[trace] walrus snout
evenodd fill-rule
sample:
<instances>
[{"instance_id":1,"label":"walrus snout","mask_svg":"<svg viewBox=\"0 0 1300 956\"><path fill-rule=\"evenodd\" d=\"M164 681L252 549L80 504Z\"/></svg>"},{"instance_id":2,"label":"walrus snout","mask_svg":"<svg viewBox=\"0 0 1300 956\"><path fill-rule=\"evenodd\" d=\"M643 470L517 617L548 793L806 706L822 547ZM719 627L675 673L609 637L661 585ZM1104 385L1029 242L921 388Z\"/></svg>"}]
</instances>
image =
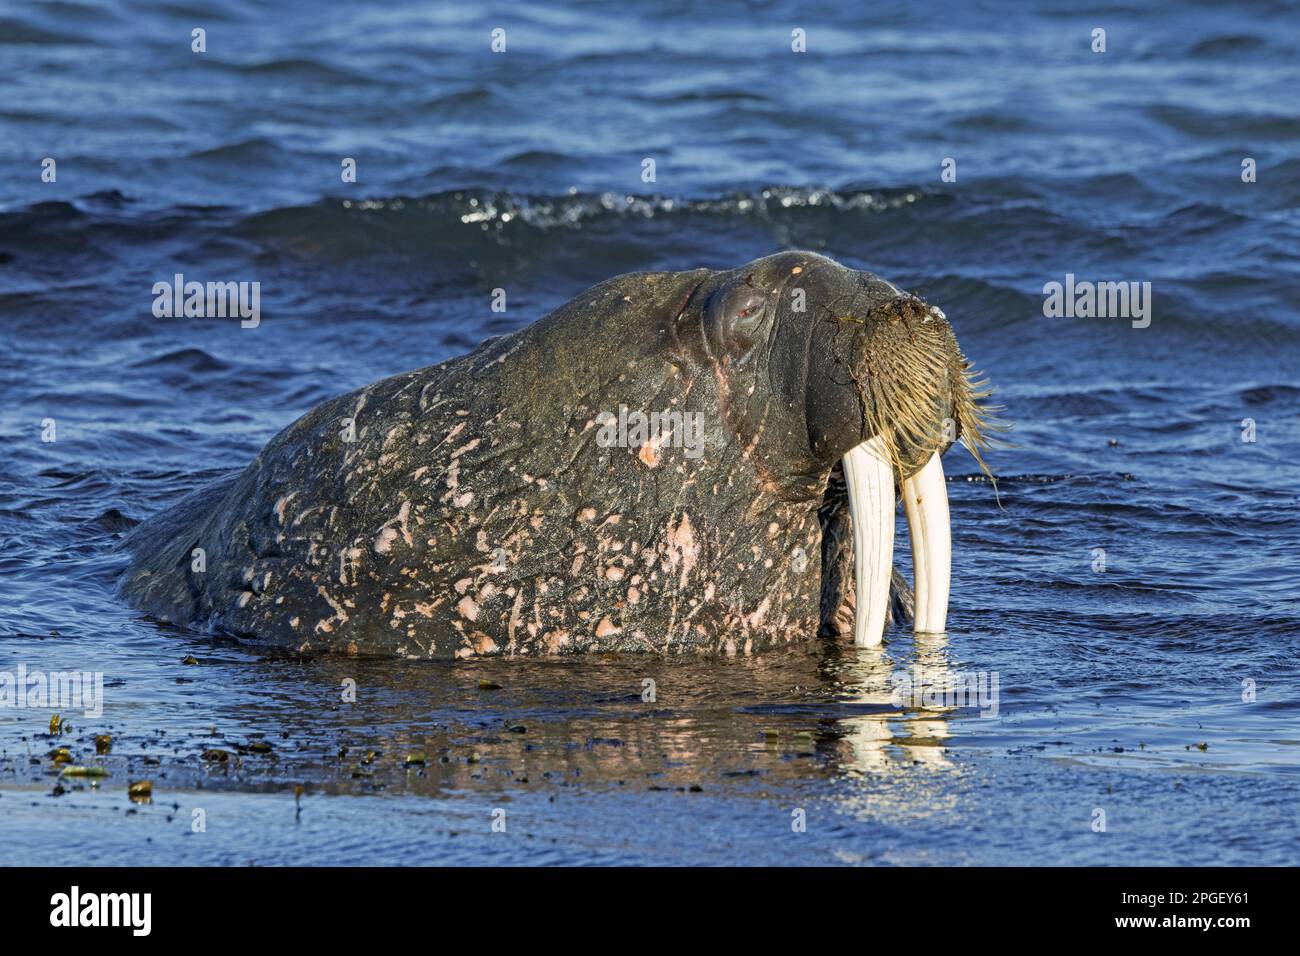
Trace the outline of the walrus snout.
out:
<instances>
[{"instance_id":1,"label":"walrus snout","mask_svg":"<svg viewBox=\"0 0 1300 956\"><path fill-rule=\"evenodd\" d=\"M914 630L919 633L945 631L952 561L949 511L941 456L954 442L963 441L984 467L980 454L989 425L978 401L988 394L983 382L974 381L945 312L872 273L852 270L823 257L804 254L802 282L816 295L817 312L803 323L807 351L803 387L810 444L821 462L840 460L851 518L854 572L853 629L855 643L866 646L880 643L888 614L893 558L895 508L900 497L907 516L913 556L915 599ZM798 328L794 301L788 305L790 323Z\"/></svg>"}]
</instances>

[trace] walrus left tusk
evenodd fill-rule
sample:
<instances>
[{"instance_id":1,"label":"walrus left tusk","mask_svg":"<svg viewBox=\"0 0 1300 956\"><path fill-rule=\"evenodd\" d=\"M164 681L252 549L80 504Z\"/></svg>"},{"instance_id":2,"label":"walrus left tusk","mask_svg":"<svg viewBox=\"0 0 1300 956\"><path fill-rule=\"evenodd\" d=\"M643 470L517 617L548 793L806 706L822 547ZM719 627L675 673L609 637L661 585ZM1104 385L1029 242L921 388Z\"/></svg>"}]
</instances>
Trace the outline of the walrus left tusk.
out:
<instances>
[{"instance_id":1,"label":"walrus left tusk","mask_svg":"<svg viewBox=\"0 0 1300 956\"><path fill-rule=\"evenodd\" d=\"M914 633L943 633L946 629L946 616L949 598L952 554L949 510L945 480L939 455L937 451L918 473L903 482L902 497L909 528L913 559L915 604Z\"/></svg>"},{"instance_id":2,"label":"walrus left tusk","mask_svg":"<svg viewBox=\"0 0 1300 956\"><path fill-rule=\"evenodd\" d=\"M843 468L846 481L853 533L855 566L855 608L854 641L857 646L876 646L882 642L888 604L895 529L895 500L893 471L883 440L877 436L851 449L843 458Z\"/></svg>"}]
</instances>

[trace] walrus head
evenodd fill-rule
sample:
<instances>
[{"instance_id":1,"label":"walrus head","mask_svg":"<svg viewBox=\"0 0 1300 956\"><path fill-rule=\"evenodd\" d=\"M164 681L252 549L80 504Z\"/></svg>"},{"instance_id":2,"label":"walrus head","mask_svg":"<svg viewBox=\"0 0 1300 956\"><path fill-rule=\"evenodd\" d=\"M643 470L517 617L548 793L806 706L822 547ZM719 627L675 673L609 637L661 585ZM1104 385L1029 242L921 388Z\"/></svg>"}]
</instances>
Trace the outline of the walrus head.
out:
<instances>
[{"instance_id":1,"label":"walrus head","mask_svg":"<svg viewBox=\"0 0 1300 956\"><path fill-rule=\"evenodd\" d=\"M981 451L988 447L988 431L1001 427L979 403L989 392L985 381L977 381L943 312L874 275L849 269L821 255L790 251L760 259L737 270L707 274L695 286L675 322L676 338L716 379L721 428L728 430L773 492L792 499L823 491L823 625L832 627L851 609L853 637L859 646L880 642L889 606L896 494L902 497L911 537L915 596L914 627L917 633L945 631L951 566L949 512L941 456L955 441L963 442L986 473ZM844 523L843 502L851 514L852 552L837 534ZM852 560L853 580L842 580L843 562Z\"/></svg>"}]
</instances>

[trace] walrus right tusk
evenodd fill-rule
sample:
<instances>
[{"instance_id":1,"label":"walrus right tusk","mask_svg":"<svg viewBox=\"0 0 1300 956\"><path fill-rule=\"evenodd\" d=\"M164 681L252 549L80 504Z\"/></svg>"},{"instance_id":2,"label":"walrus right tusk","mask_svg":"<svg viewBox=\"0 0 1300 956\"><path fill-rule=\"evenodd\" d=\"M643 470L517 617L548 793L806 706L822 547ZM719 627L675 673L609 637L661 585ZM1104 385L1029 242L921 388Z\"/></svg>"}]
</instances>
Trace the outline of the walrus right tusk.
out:
<instances>
[{"instance_id":1,"label":"walrus right tusk","mask_svg":"<svg viewBox=\"0 0 1300 956\"><path fill-rule=\"evenodd\" d=\"M914 633L943 633L946 629L946 616L949 598L952 554L949 510L945 480L939 454L935 452L920 472L903 482L902 497L908 524L913 556L914 578Z\"/></svg>"},{"instance_id":2,"label":"walrus right tusk","mask_svg":"<svg viewBox=\"0 0 1300 956\"><path fill-rule=\"evenodd\" d=\"M893 555L896 506L892 466L883 440L878 435L856 446L842 457L853 531L856 599L855 606L854 641L857 646L876 646L882 642L888 604Z\"/></svg>"}]
</instances>

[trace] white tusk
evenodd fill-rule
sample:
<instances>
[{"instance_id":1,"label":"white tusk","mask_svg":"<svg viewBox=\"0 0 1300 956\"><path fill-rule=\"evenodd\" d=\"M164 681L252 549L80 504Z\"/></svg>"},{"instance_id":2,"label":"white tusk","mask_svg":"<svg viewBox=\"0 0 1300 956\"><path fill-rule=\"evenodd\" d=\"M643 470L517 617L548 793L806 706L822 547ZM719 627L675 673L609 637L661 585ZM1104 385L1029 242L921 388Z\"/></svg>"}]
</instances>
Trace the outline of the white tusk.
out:
<instances>
[{"instance_id":1,"label":"white tusk","mask_svg":"<svg viewBox=\"0 0 1300 956\"><path fill-rule=\"evenodd\" d=\"M949 508L945 480L939 455L937 451L918 473L903 482L902 497L909 528L913 558L915 602L914 633L941 633L945 631L950 588L952 553Z\"/></svg>"},{"instance_id":2,"label":"white tusk","mask_svg":"<svg viewBox=\"0 0 1300 956\"><path fill-rule=\"evenodd\" d=\"M876 646L882 642L888 604L893 555L896 505L892 467L883 440L877 436L853 448L842 457L853 531L855 568L855 612L854 641L857 646Z\"/></svg>"}]
</instances>

